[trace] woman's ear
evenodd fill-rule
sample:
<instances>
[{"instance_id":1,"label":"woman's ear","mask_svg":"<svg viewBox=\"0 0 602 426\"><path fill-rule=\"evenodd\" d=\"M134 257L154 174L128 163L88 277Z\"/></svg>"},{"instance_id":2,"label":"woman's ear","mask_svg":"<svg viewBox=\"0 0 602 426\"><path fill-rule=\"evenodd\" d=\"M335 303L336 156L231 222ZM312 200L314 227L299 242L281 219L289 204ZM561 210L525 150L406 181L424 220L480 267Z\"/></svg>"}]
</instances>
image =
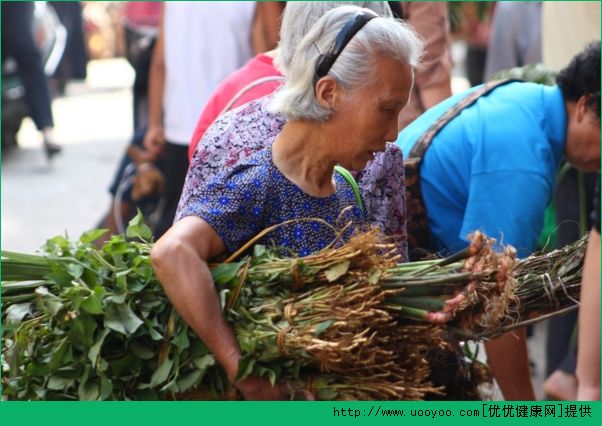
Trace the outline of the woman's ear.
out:
<instances>
[{"instance_id":1,"label":"woman's ear","mask_svg":"<svg viewBox=\"0 0 602 426\"><path fill-rule=\"evenodd\" d=\"M322 107L331 110L335 108L338 96L338 85L335 79L329 76L326 76L319 79L315 87L315 94L317 103Z\"/></svg>"},{"instance_id":2,"label":"woman's ear","mask_svg":"<svg viewBox=\"0 0 602 426\"><path fill-rule=\"evenodd\" d=\"M581 123L585 117L587 112L587 104L588 96L590 95L582 95L578 100L576 105L575 114L576 121L577 123Z\"/></svg>"}]
</instances>

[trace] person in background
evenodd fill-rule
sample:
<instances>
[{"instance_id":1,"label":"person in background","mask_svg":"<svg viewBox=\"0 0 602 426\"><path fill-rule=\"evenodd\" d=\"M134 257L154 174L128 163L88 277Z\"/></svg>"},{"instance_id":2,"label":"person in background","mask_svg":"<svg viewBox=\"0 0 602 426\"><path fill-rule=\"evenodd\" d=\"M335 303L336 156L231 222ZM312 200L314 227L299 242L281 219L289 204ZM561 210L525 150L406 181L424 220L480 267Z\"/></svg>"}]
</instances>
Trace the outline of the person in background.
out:
<instances>
[{"instance_id":1,"label":"person in background","mask_svg":"<svg viewBox=\"0 0 602 426\"><path fill-rule=\"evenodd\" d=\"M450 3L450 7L454 7L455 11L454 15L457 20L458 32L454 31L456 35L465 41L467 47L465 61L466 75L471 86L475 86L483 83L487 51L491 28L491 20L493 15L496 2L456 2Z\"/></svg>"},{"instance_id":2,"label":"person in background","mask_svg":"<svg viewBox=\"0 0 602 426\"><path fill-rule=\"evenodd\" d=\"M286 1L271 1L267 2L257 2L252 29L253 50L255 53L272 51L276 48L279 40L280 22L281 16L286 4Z\"/></svg>"},{"instance_id":3,"label":"person in background","mask_svg":"<svg viewBox=\"0 0 602 426\"><path fill-rule=\"evenodd\" d=\"M41 54L35 42L33 24L34 3L22 2L1 2L2 60L7 56L13 57L17 63L19 75L25 89L25 99L29 108L29 112L37 128L43 134L43 144L46 155L49 160L61 151L61 147L55 143L53 136L53 129L54 125L48 81L44 71Z\"/></svg>"},{"instance_id":4,"label":"person in background","mask_svg":"<svg viewBox=\"0 0 602 426\"><path fill-rule=\"evenodd\" d=\"M162 152L165 163L165 188L163 210L154 233L160 237L172 224L188 166L188 144L199 112L215 88L225 77L248 61L252 55L251 30L255 7L255 2L167 2L164 6L159 35L152 58L149 87L149 124L144 140L144 146L153 156Z\"/></svg>"},{"instance_id":5,"label":"person in background","mask_svg":"<svg viewBox=\"0 0 602 426\"><path fill-rule=\"evenodd\" d=\"M55 74L51 77L59 94L64 92L66 83L70 80L85 80L87 75L87 65L88 57L85 44L82 10L81 2L76 2L51 1L49 2L55 10L60 20L67 32L67 39L64 53Z\"/></svg>"},{"instance_id":6,"label":"person in background","mask_svg":"<svg viewBox=\"0 0 602 426\"><path fill-rule=\"evenodd\" d=\"M577 400L600 401L600 275L601 271L600 266L600 178L599 174L595 193L594 208L591 219L593 226L589 238L584 262L579 313L579 334L578 339L579 349L576 370L576 374L578 381Z\"/></svg>"},{"instance_id":7,"label":"person in background","mask_svg":"<svg viewBox=\"0 0 602 426\"><path fill-rule=\"evenodd\" d=\"M485 81L490 80L492 76L501 71L530 64L540 63L542 58L541 47L541 12L542 6L541 2L521 2L503 1L497 3L493 14L485 65Z\"/></svg>"},{"instance_id":8,"label":"person in background","mask_svg":"<svg viewBox=\"0 0 602 426\"><path fill-rule=\"evenodd\" d=\"M401 14L400 18L405 19L425 41L424 57L421 61L421 67L416 72L414 84L409 104L401 113L399 117L399 125L400 131L426 110L451 96L451 71L452 67L451 48L451 39L449 19L449 10L447 2L397 2L400 6Z\"/></svg>"},{"instance_id":9,"label":"person in background","mask_svg":"<svg viewBox=\"0 0 602 426\"><path fill-rule=\"evenodd\" d=\"M224 319L207 262L224 252L233 253L260 230L285 221L306 217L318 217L334 225L342 211L347 210L343 223L363 221L363 215L356 201L348 181L333 171L337 163L350 170L361 170L377 151L383 151L388 140L397 136L397 116L409 99L413 78L413 69L418 63L421 47L419 39L409 28L390 18L380 17L369 10L343 5L325 14L302 40L295 51L284 86L273 99L271 107L286 117L286 122L272 144L230 168L224 169L209 181L197 186L193 195L180 204L177 222L155 245L151 253L153 267L174 307L209 348L245 399L282 399L287 396L281 386L272 386L266 378L251 377L236 382L241 352L232 328ZM332 241L333 231L301 221L281 228L261 240L303 255L320 250Z\"/></svg>"},{"instance_id":10,"label":"person in background","mask_svg":"<svg viewBox=\"0 0 602 426\"><path fill-rule=\"evenodd\" d=\"M601 11L600 2L542 2L542 56L544 67L557 72L568 64L572 57L588 43L600 39ZM578 381L575 372L578 354L576 345L577 337L577 312L572 312L563 316L550 319L548 323L548 332L546 344L546 356L547 360L546 377L543 387L544 393L551 398L559 400L573 400L577 398ZM559 181L554 196L554 202L556 209L558 248L570 243L583 236L592 225L588 219L597 179L597 173L585 173L574 168L569 168ZM564 35L559 34L558 28L563 28Z\"/></svg>"},{"instance_id":11,"label":"person in background","mask_svg":"<svg viewBox=\"0 0 602 426\"><path fill-rule=\"evenodd\" d=\"M148 115L148 96L149 76L151 59L158 34L162 5L158 2L145 2L129 1L124 4L123 13L126 58L135 71L135 77L133 87L133 127L135 132L147 127Z\"/></svg>"},{"instance_id":12,"label":"person in background","mask_svg":"<svg viewBox=\"0 0 602 426\"><path fill-rule=\"evenodd\" d=\"M211 95L204 107L198 119L190 140L188 154L190 161L198 144L205 132L218 116L227 110L233 109L250 101L274 92L282 83L282 73L274 66L273 61L277 51L276 46L266 50L256 50L268 47L266 32L272 39L271 32L275 29L280 30L281 13L284 9L284 2L263 2L258 4L254 26L254 39L260 40L254 43L257 55L242 67L231 74L222 81ZM262 32L256 29L263 28ZM280 39L278 34L276 40Z\"/></svg>"},{"instance_id":13,"label":"person in background","mask_svg":"<svg viewBox=\"0 0 602 426\"><path fill-rule=\"evenodd\" d=\"M400 133L397 143L418 168L420 190L409 205L422 207L426 211L427 229L434 249L443 252L455 252L465 247L467 235L478 229L506 244L514 245L520 257L527 256L535 249L543 223L544 212L553 194L557 169L563 155L578 168L591 171L600 170L600 45L598 41L589 45L557 76L557 86L552 87L520 82L481 86L454 96L426 112ZM515 336L507 335L487 343L488 354L495 352L495 357L490 357L490 365L506 399L534 399L523 332L520 332L522 343L517 346ZM408 234L419 234L422 230L408 222ZM414 220L414 213L408 211L409 221Z\"/></svg>"}]
</instances>

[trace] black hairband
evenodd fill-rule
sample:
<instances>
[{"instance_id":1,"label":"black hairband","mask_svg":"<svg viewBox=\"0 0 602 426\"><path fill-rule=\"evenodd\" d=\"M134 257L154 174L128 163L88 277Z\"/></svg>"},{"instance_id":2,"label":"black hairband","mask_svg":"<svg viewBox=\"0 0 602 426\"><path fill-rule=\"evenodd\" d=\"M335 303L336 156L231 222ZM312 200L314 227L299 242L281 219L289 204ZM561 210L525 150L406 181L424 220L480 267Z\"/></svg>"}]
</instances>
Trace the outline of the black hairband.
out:
<instances>
[{"instance_id":1,"label":"black hairband","mask_svg":"<svg viewBox=\"0 0 602 426\"><path fill-rule=\"evenodd\" d=\"M326 53L320 55L317 60L316 65L314 81L314 86L318 79L327 75L334 63L345 47L357 32L368 22L372 19L377 17L377 15L364 12L360 12L345 24L336 37L333 51Z\"/></svg>"}]
</instances>

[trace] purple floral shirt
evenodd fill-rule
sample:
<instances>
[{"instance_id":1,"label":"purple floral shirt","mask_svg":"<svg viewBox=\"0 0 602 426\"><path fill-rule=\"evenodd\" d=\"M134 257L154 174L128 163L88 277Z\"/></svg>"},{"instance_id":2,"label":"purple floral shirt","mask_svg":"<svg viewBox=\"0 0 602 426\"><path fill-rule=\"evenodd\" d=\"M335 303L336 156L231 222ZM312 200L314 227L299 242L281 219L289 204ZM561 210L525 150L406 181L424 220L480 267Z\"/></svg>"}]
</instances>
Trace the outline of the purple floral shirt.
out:
<instances>
[{"instance_id":1,"label":"purple floral shirt","mask_svg":"<svg viewBox=\"0 0 602 426\"><path fill-rule=\"evenodd\" d=\"M199 200L199 194L203 186L213 177L271 144L286 123L284 117L269 112L267 106L273 97L267 96L243 105L220 116L208 129L199 143L191 161L176 215L176 221L190 214L192 210L186 206ZM402 152L395 144L388 143L385 151L376 155L357 176L358 185L364 200L367 218L369 222L380 227L384 233L395 241L402 261L407 261L407 240L405 206L405 181Z\"/></svg>"}]
</instances>

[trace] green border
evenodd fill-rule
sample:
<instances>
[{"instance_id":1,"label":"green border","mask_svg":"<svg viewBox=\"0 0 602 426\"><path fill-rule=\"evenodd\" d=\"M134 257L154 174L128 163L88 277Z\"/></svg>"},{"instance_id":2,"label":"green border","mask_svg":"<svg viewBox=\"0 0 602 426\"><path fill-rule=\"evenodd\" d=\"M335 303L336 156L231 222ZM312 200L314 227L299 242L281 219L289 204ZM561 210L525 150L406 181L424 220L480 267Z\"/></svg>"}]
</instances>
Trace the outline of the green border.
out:
<instances>
[{"instance_id":1,"label":"green border","mask_svg":"<svg viewBox=\"0 0 602 426\"><path fill-rule=\"evenodd\" d=\"M599 424L601 419L602 402L588 403L542 401L529 403L517 402L338 402L166 402L138 402L134 403L118 402L77 402L71 403L49 402L5 402L0 404L0 418L3 424L26 425L32 424L41 425L114 425L191 423L195 425L205 425L209 421L221 425L236 421L241 424L258 423L265 425L306 425L314 423L327 424L446 424L535 424L553 423L558 424ZM383 410L397 410L397 415L384 415ZM554 407L555 413L546 415L546 407ZM498 410L501 417L491 417L491 410ZM427 410L431 413L436 410L435 417L424 415ZM542 416L530 416L540 409ZM419 417L411 415L422 411L423 416ZM461 416L469 410L473 416ZM518 418L518 412L526 415ZM335 409L340 414L335 416ZM566 415L574 413L574 417Z\"/></svg>"}]
</instances>

